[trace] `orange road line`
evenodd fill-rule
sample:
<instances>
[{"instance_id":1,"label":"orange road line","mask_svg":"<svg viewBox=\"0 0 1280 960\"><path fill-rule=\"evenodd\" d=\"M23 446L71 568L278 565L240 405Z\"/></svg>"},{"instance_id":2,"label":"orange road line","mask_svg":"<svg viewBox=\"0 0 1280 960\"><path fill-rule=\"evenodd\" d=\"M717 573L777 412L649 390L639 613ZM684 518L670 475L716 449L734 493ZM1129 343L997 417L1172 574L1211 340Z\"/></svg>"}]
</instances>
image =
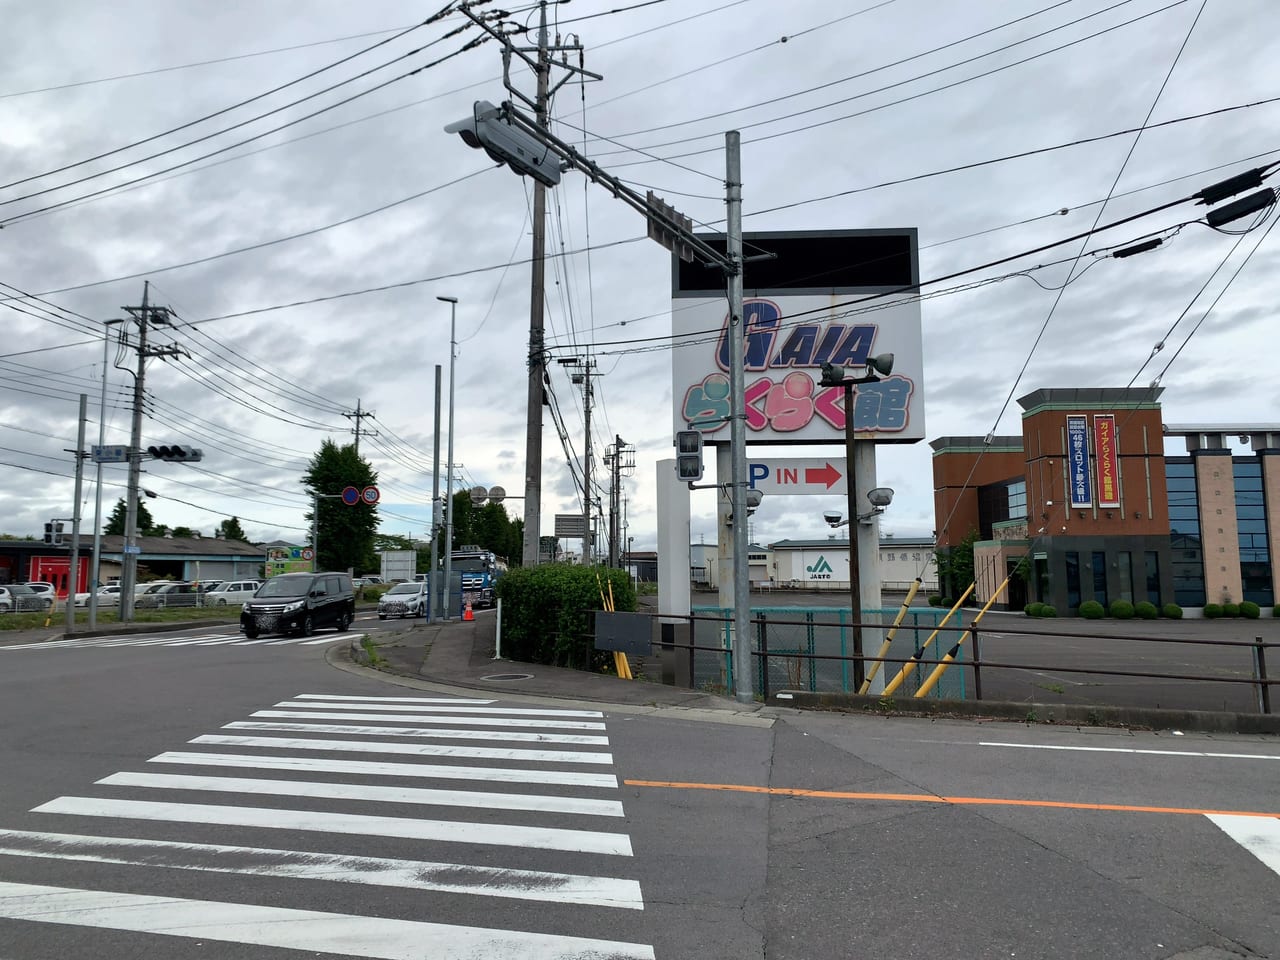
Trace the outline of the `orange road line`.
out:
<instances>
[{"instance_id":1,"label":"orange road line","mask_svg":"<svg viewBox=\"0 0 1280 960\"><path fill-rule=\"evenodd\" d=\"M1280 812L1271 812L1171 807L1004 798L952 797L923 794L907 794L872 792L828 791L735 784L712 784L692 782L656 781L625 779L623 785L639 787L732 792L829 799L871 800L959 805L990 806L1010 806L1183 815L1225 815L1280 819Z\"/></svg>"}]
</instances>

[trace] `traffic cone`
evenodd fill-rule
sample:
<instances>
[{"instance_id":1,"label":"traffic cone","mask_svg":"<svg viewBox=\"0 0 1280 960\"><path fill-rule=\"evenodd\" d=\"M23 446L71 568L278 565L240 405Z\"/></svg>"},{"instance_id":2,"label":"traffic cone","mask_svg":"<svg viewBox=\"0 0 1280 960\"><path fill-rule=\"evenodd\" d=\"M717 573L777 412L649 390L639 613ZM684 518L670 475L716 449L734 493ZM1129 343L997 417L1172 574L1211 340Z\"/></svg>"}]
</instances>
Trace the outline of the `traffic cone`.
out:
<instances>
[{"instance_id":1,"label":"traffic cone","mask_svg":"<svg viewBox=\"0 0 1280 960\"><path fill-rule=\"evenodd\" d=\"M471 600L468 598L465 602L463 617L463 621L474 621L474 617Z\"/></svg>"}]
</instances>

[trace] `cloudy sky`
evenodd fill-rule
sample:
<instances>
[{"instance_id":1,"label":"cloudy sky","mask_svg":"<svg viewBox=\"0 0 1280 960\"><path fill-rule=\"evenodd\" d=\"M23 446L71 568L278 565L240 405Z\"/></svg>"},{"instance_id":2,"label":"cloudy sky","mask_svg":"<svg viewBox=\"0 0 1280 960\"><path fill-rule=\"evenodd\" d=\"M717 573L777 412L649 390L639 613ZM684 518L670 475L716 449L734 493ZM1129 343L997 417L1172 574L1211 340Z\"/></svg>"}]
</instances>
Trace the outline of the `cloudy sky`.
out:
<instances>
[{"instance_id":1,"label":"cloudy sky","mask_svg":"<svg viewBox=\"0 0 1280 960\"><path fill-rule=\"evenodd\" d=\"M433 366L448 367L449 307L435 298L457 296L456 443L461 483L523 488L532 186L441 130L481 99L504 100L501 51L457 12L422 26L443 3L339 2L0 0L9 53L0 64L0 496L0 533L37 534L46 518L70 516L78 395L89 395L89 442L98 437L104 325L144 295L174 311L175 325L152 336L182 355L148 363L143 444L185 441L204 449L202 464L146 464L154 519L208 531L234 514L253 538L302 538L308 506L299 478L325 437L349 442L355 406L372 412L360 450L379 470L384 531L425 534L431 494ZM924 281L1004 258L1176 201L1236 172L1280 159L1280 7L1272 0L827 0L575 0L548 7L557 34L603 82L566 81L553 98L554 132L642 191L651 187L708 230L723 227L724 131L740 128L747 231L917 227ZM1041 387L1144 385L1161 376L1166 421L1277 422L1280 400L1262 336L1280 290L1276 242L1261 228L1238 238L1195 223L1205 209L1186 202L1093 237L923 289L923 391L926 437L1019 432L1016 398ZM555 407L573 457L583 455L582 393L556 360L590 356L596 363L593 470L616 435L635 447L635 472L623 483L635 549L656 543L655 462L672 456L671 263L634 210L570 172L548 199L547 333ZM933 530L930 449L923 443L879 447L879 482L898 491L882 529L905 537ZM753 518L755 541L824 536L823 509L843 509L843 497L770 498ZM556 422L544 429L543 533L551 533L553 515L582 509ZM108 367L106 443L127 443L132 377ZM1122 261L1091 253L1163 231L1161 249ZM715 539L713 493L693 495L693 538ZM753 456L841 456L839 446L752 450ZM106 507L123 494L124 468L104 469ZM536 7L512 5L505 25L536 25ZM516 62L511 80L531 94L533 76ZM85 484L86 523L92 523L93 486Z\"/></svg>"}]
</instances>

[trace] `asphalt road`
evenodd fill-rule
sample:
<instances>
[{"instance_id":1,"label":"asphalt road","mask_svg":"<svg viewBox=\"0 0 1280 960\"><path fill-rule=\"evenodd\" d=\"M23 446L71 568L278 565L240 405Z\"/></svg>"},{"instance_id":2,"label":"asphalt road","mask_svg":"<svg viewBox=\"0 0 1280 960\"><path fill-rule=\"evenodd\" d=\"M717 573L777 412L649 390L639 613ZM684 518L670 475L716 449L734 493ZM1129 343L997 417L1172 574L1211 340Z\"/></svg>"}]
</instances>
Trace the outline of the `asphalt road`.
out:
<instances>
[{"instance_id":1,"label":"asphalt road","mask_svg":"<svg viewBox=\"0 0 1280 960\"><path fill-rule=\"evenodd\" d=\"M9 960L199 957L268 960L321 956L419 958L828 958L1280 958L1280 742L1262 737L1196 737L766 711L762 714L666 713L565 702L489 701L339 670L324 661L325 643L252 644L207 630L154 636L152 644L0 648L0 957Z\"/></svg>"}]
</instances>

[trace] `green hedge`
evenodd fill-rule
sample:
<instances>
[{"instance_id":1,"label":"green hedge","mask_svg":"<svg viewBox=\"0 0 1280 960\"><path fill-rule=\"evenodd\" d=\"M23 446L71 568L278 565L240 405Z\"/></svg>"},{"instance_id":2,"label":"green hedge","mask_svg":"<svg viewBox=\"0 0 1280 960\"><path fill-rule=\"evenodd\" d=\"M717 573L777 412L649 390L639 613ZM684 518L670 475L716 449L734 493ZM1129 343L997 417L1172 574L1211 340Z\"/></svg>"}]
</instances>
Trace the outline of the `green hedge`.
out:
<instances>
[{"instance_id":1,"label":"green hedge","mask_svg":"<svg viewBox=\"0 0 1280 960\"><path fill-rule=\"evenodd\" d=\"M496 594L502 601L502 651L504 656L521 661L593 669L612 662L612 654L594 650L594 638L589 633L589 610L602 610L601 585L607 598L611 584L615 610L628 612L636 610L636 595L629 577L623 570L565 564L546 564L531 568L513 568L497 581Z\"/></svg>"},{"instance_id":2,"label":"green hedge","mask_svg":"<svg viewBox=\"0 0 1280 960\"><path fill-rule=\"evenodd\" d=\"M1222 612L1224 617L1233 618L1240 616L1240 607L1238 603L1232 602L1227 602L1222 605Z\"/></svg>"},{"instance_id":3,"label":"green hedge","mask_svg":"<svg viewBox=\"0 0 1280 960\"><path fill-rule=\"evenodd\" d=\"M1105 612L1102 604L1095 600L1087 600L1080 604L1078 611L1080 616L1087 619L1099 619L1103 617Z\"/></svg>"},{"instance_id":4,"label":"green hedge","mask_svg":"<svg viewBox=\"0 0 1280 960\"><path fill-rule=\"evenodd\" d=\"M940 606L942 598L937 594L927 596L928 604L932 607Z\"/></svg>"},{"instance_id":5,"label":"green hedge","mask_svg":"<svg viewBox=\"0 0 1280 960\"><path fill-rule=\"evenodd\" d=\"M1205 618L1212 619L1220 618L1223 614L1223 607L1215 603L1206 603L1203 608L1203 614Z\"/></svg>"},{"instance_id":6,"label":"green hedge","mask_svg":"<svg viewBox=\"0 0 1280 960\"><path fill-rule=\"evenodd\" d=\"M1134 611L1137 616L1143 619L1156 619L1159 615L1159 611L1155 604L1148 601L1141 601L1134 605Z\"/></svg>"},{"instance_id":7,"label":"green hedge","mask_svg":"<svg viewBox=\"0 0 1280 960\"><path fill-rule=\"evenodd\" d=\"M1180 619L1184 616L1182 609L1177 603L1165 603L1161 611L1164 617L1174 619Z\"/></svg>"},{"instance_id":8,"label":"green hedge","mask_svg":"<svg viewBox=\"0 0 1280 960\"><path fill-rule=\"evenodd\" d=\"M1053 605L1044 604L1039 615L1044 618L1057 618L1057 610Z\"/></svg>"},{"instance_id":9,"label":"green hedge","mask_svg":"<svg viewBox=\"0 0 1280 960\"><path fill-rule=\"evenodd\" d=\"M1250 601L1242 601L1239 605L1239 612L1240 616L1250 619L1257 619L1260 615L1260 608L1257 603Z\"/></svg>"},{"instance_id":10,"label":"green hedge","mask_svg":"<svg viewBox=\"0 0 1280 960\"><path fill-rule=\"evenodd\" d=\"M1132 619L1135 612L1134 604L1121 598L1111 602L1109 610L1110 616L1117 619Z\"/></svg>"},{"instance_id":11,"label":"green hedge","mask_svg":"<svg viewBox=\"0 0 1280 960\"><path fill-rule=\"evenodd\" d=\"M1024 606L1024 613L1028 616L1033 617L1037 617L1041 615L1041 611L1044 606L1043 602L1034 601Z\"/></svg>"}]
</instances>

